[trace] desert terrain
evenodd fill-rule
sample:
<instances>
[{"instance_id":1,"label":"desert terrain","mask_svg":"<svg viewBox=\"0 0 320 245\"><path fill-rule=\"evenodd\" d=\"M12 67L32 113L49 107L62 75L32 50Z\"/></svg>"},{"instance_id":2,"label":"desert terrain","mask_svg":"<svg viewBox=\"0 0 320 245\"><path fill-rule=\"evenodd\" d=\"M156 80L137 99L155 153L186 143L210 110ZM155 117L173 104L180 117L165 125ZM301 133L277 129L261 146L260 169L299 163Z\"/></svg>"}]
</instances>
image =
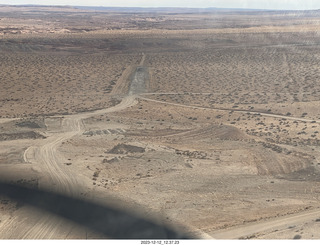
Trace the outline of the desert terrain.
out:
<instances>
[{"instance_id":1,"label":"desert terrain","mask_svg":"<svg viewBox=\"0 0 320 245\"><path fill-rule=\"evenodd\" d=\"M34 6L0 6L0 175L0 239L85 239L130 238L265 239L319 239L320 217L320 110L320 56L319 11L276 11L168 9L131 9Z\"/></svg>"}]
</instances>

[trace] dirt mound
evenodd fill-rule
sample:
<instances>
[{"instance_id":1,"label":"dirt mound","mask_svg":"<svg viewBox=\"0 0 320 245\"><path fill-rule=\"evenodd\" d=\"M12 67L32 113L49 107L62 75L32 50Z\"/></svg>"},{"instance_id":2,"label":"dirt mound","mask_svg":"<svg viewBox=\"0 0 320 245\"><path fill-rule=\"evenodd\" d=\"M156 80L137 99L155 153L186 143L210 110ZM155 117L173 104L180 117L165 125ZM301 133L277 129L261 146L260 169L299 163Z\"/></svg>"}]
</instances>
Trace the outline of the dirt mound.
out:
<instances>
[{"instance_id":1,"label":"dirt mound","mask_svg":"<svg viewBox=\"0 0 320 245\"><path fill-rule=\"evenodd\" d=\"M248 136L243 132L237 128L232 126L222 125L215 129L213 133L217 138L224 140L241 140L248 139Z\"/></svg>"},{"instance_id":2,"label":"dirt mound","mask_svg":"<svg viewBox=\"0 0 320 245\"><path fill-rule=\"evenodd\" d=\"M105 158L102 162L103 163L112 163L119 162L119 161L118 157L116 157L109 159Z\"/></svg>"},{"instance_id":3,"label":"dirt mound","mask_svg":"<svg viewBox=\"0 0 320 245\"><path fill-rule=\"evenodd\" d=\"M16 126L22 127L33 128L41 128L41 127L38 123L31 121L24 121L16 123Z\"/></svg>"},{"instance_id":4,"label":"dirt mound","mask_svg":"<svg viewBox=\"0 0 320 245\"><path fill-rule=\"evenodd\" d=\"M18 140L19 139L42 139L46 138L46 137L38 133L33 131L28 131L30 132L13 133L4 133L0 134L0 141Z\"/></svg>"},{"instance_id":5,"label":"dirt mound","mask_svg":"<svg viewBox=\"0 0 320 245\"><path fill-rule=\"evenodd\" d=\"M223 140L242 140L249 139L249 136L247 135L243 132L235 127L231 126L223 125L216 125L208 127L207 127L195 130L193 130L181 136L181 139L185 140L189 139L193 140L196 139L215 138Z\"/></svg>"},{"instance_id":6,"label":"dirt mound","mask_svg":"<svg viewBox=\"0 0 320 245\"><path fill-rule=\"evenodd\" d=\"M121 144L119 144L117 145L111 149L108 153L115 154L119 154L136 153L143 153L145 152L145 148L140 147L131 145Z\"/></svg>"},{"instance_id":7,"label":"dirt mound","mask_svg":"<svg viewBox=\"0 0 320 245\"><path fill-rule=\"evenodd\" d=\"M276 175L287 174L302 170L310 166L310 163L312 160L310 156L295 152L290 153L290 154L282 152L278 152L271 149L267 149L261 150L256 149L253 155L254 157L253 161L257 169L259 175Z\"/></svg>"},{"instance_id":8,"label":"dirt mound","mask_svg":"<svg viewBox=\"0 0 320 245\"><path fill-rule=\"evenodd\" d=\"M320 182L319 170L314 167L315 166L312 166L305 168L288 174L283 176L278 177L281 179L285 179L291 181L305 181Z\"/></svg>"}]
</instances>

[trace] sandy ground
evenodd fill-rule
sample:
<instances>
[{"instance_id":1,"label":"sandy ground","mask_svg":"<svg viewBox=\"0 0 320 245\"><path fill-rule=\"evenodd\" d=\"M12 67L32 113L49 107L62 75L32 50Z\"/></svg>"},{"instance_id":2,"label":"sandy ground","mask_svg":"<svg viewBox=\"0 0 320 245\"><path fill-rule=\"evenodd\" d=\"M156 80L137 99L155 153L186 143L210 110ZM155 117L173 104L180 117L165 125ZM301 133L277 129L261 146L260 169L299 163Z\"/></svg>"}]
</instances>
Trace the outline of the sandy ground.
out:
<instances>
[{"instance_id":1,"label":"sandy ground","mask_svg":"<svg viewBox=\"0 0 320 245\"><path fill-rule=\"evenodd\" d=\"M236 14L231 17L240 21L232 25L223 14L217 13L203 25L206 14L192 15L184 13L150 16L145 13L140 15L99 13L94 21L91 13L75 9L57 9L47 14L54 17L59 12L69 12L68 17L58 17L70 26L64 30L60 23L49 18L46 26L31 17L25 25L12 12L0 11L0 45L3 49L0 66L3 73L0 107L0 175L3 182L41 191L49 191L83 203L78 205L67 199L55 208L44 208L47 202L30 198L20 200L0 193L0 239L89 239L127 236L131 231L120 233L111 227L117 223L108 216L102 219L98 213L87 225L76 218L63 216L63 207L69 202L77 208L87 205L91 208L120 208L137 214L138 221L145 225L145 219L154 221L150 226L160 228L174 227L188 235L200 238L233 239L319 239L318 230L320 216L319 205L320 161L318 60L317 29L317 13L292 13L290 21L287 14L279 15L277 24L269 18L277 13L261 13L260 18L256 15ZM96 227L94 223L111 229L106 234ZM180 234L169 231L159 234L166 237ZM85 15L91 22L79 21ZM108 22L110 29L101 26ZM208 26L219 19L219 24ZM147 233L136 233L144 237Z\"/></svg>"}]
</instances>

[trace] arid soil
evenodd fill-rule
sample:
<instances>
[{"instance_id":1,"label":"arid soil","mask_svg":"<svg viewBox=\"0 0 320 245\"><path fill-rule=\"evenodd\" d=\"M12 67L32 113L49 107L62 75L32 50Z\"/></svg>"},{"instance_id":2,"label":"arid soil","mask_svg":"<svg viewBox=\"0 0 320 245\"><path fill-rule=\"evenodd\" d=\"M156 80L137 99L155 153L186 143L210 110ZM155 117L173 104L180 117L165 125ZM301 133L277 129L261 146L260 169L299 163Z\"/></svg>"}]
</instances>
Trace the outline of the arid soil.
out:
<instances>
[{"instance_id":1,"label":"arid soil","mask_svg":"<svg viewBox=\"0 0 320 245\"><path fill-rule=\"evenodd\" d=\"M319 42L319 11L291 12L241 12L215 11L189 13L185 10L163 9L158 12L139 11L135 13L118 10L93 10L68 7L19 7L0 6L0 85L0 181L25 187L49 191L81 200L139 211L144 218L155 219L162 225L174 227L198 238L237 239L319 239L320 211L319 199L320 175L320 129ZM71 221L0 194L0 239L67 239L108 238L113 237L89 229Z\"/></svg>"}]
</instances>

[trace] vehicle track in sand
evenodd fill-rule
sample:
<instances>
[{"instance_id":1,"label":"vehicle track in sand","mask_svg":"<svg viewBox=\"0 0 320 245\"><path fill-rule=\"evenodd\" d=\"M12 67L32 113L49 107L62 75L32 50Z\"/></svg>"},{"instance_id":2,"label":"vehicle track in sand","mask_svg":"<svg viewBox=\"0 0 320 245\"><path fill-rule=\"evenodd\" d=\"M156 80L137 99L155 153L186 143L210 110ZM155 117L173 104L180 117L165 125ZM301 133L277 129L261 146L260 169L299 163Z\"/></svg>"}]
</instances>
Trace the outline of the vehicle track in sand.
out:
<instances>
[{"instance_id":1,"label":"vehicle track in sand","mask_svg":"<svg viewBox=\"0 0 320 245\"><path fill-rule=\"evenodd\" d=\"M58 148L63 142L71 138L84 132L84 128L82 122L84 119L98 115L114 112L126 109L133 106L139 102L136 99L139 94L145 92L146 88L145 84L148 77L148 68L143 66L145 55L144 53L142 59L133 76L129 90L129 94L122 99L121 103L113 107L95 111L73 115L63 116L61 132L53 134L46 139L43 145L39 146L32 146L27 149L24 155L26 162L31 162L44 176L43 184L40 181L40 188L49 189L61 194L73 197L79 197L81 193L87 192L88 188L85 184L81 182L81 178L63 163L67 160L59 153ZM27 230L22 227L22 229L15 229L14 234L12 233L11 238L34 239L48 239L67 238L74 228L74 226L60 218L50 214L43 214L32 227ZM199 230L190 227L194 236L206 239L210 239L211 237ZM64 227L63 235L61 232L57 227ZM17 224L13 222L15 226Z\"/></svg>"},{"instance_id":2,"label":"vehicle track in sand","mask_svg":"<svg viewBox=\"0 0 320 245\"><path fill-rule=\"evenodd\" d=\"M146 94L142 94L138 95L138 98L142 100L154 102L164 104L187 108L196 109L206 110L221 111L229 111L227 112L233 111L231 112L245 113L253 115L261 115L261 116L277 118L284 119L299 121L304 122L311 122L320 123L320 120L306 119L307 118L292 117L278 114L268 113L258 111L246 110L237 109L217 108L204 107L198 106L186 105L175 103L163 101L155 100L144 97L142 96ZM146 93L147 96L150 93ZM174 93L169 93L172 94Z\"/></svg>"},{"instance_id":3,"label":"vehicle track in sand","mask_svg":"<svg viewBox=\"0 0 320 245\"><path fill-rule=\"evenodd\" d=\"M220 231L205 230L207 237L210 237L214 239L244 239L248 238L253 237L262 233L266 233L274 231L276 229L283 230L287 229L289 225L294 225L312 220L316 217L320 215L320 209L318 208L313 210L300 212L295 214L287 215L268 220L262 220L262 221L239 226L233 228L218 230ZM259 115L269 117L292 120L304 122L313 122L320 123L320 121L316 120L294 117L280 115L276 114L268 113L264 113L257 111L238 110L230 109L211 108L185 105L181 104L162 101L146 98L142 95L148 95L147 93L145 94L141 94L137 97L142 100L175 106L180 107L195 109L207 110L222 111L232 111L242 113L248 113L254 115ZM184 132L179 134L181 135L188 134ZM194 134L190 136L195 137Z\"/></svg>"},{"instance_id":4,"label":"vehicle track in sand","mask_svg":"<svg viewBox=\"0 0 320 245\"><path fill-rule=\"evenodd\" d=\"M244 239L248 238L253 237L253 238L261 233L265 233L271 232L275 230L283 230L288 229L288 226L293 226L316 219L320 214L320 209L316 209L314 210L301 212L296 214L288 215L269 220L252 223L228 229L217 231L207 232L216 239Z\"/></svg>"},{"instance_id":5,"label":"vehicle track in sand","mask_svg":"<svg viewBox=\"0 0 320 245\"><path fill-rule=\"evenodd\" d=\"M320 124L320 121L302 118L298 118L268 113L263 113L256 111L252 111L228 109L210 108L195 106L191 106L155 100L143 97L146 88L144 83L147 78L148 67L141 66L146 56L143 54L139 67L137 67L129 88L129 95L123 97L121 103L113 107L91 112L86 112L74 115L64 115L60 132L49 133L47 138L43 140L41 146L40 144L29 147L24 154L25 161L32 163L35 169L41 173L40 188L50 189L58 193L74 197L79 197L80 193L88 191L88 187L83 183L80 177L64 164L66 160L63 155L59 153L58 149L63 142L71 138L84 132L82 120L90 117L107 113L115 112L126 109L138 103L137 98L144 100L181 107L196 109L222 111L231 111L243 113L256 114L263 116L308 122L314 121ZM36 212L28 207L23 207L24 212L19 210L23 217L18 218L14 217L10 220L4 222L0 225L1 231L0 238L19 239L44 239L67 238L69 233L74 229L73 225L56 216L40 212ZM316 210L293 215L281 217L275 219L242 226L231 229L211 232L212 237L219 239L235 239L249 236L253 234L303 221L310 218L314 215L320 215L320 210ZM31 220L28 220L28 213L39 215ZM64 227L65 233L61 234L60 226ZM211 237L205 234L209 239ZM26 222L30 223L26 226Z\"/></svg>"},{"instance_id":6,"label":"vehicle track in sand","mask_svg":"<svg viewBox=\"0 0 320 245\"><path fill-rule=\"evenodd\" d=\"M27 162L30 162L35 165L38 170L44 176L44 180L40 184L40 188L49 189L55 192L72 197L80 197L80 193L84 193L88 191L86 185L82 182L80 177L63 164L67 161L58 151L58 147L65 141L84 132L82 124L82 120L93 116L118 111L122 110L134 105L136 102L134 96L128 96L123 99L121 103L113 107L97 111L69 116L65 117L62 122L62 132L49 138L45 144L39 147L29 147L25 155ZM60 234L56 234L54 227L59 226L64 226L70 232L73 228L68 224L64 224L62 220L58 217L53 217L49 214L45 214L27 233L20 234L22 239L49 239L58 237L62 238ZM34 157L28 158L29 154Z\"/></svg>"},{"instance_id":7,"label":"vehicle track in sand","mask_svg":"<svg viewBox=\"0 0 320 245\"><path fill-rule=\"evenodd\" d=\"M137 90L132 92L129 88L129 95L125 96L119 104L112 107L91 112L86 112L74 115L64 115L63 118L60 132L48 132L46 139L36 145L30 146L24 153L24 161L30 163L35 170L40 173L41 177L39 181L39 188L49 190L66 196L80 198L81 193L87 193L89 189L82 180L82 178L65 165L66 160L63 155L59 153L58 149L63 142L71 138L84 132L84 128L82 122L84 119L98 115L119 111L133 106L137 103L135 94L139 91ZM35 212L31 207L21 207L17 213L19 217L14 217L10 220L5 221L0 225L1 231L0 238L5 239L60 239L67 238L74 228L72 224L66 222L62 219L51 214L40 212ZM139 83L138 89L141 89L144 77L140 75L138 79L132 80L130 87L136 88L135 82ZM57 227L63 227L63 235L61 232ZM145 58L144 53L140 64L142 64ZM27 216L33 215L32 219Z\"/></svg>"}]
</instances>

